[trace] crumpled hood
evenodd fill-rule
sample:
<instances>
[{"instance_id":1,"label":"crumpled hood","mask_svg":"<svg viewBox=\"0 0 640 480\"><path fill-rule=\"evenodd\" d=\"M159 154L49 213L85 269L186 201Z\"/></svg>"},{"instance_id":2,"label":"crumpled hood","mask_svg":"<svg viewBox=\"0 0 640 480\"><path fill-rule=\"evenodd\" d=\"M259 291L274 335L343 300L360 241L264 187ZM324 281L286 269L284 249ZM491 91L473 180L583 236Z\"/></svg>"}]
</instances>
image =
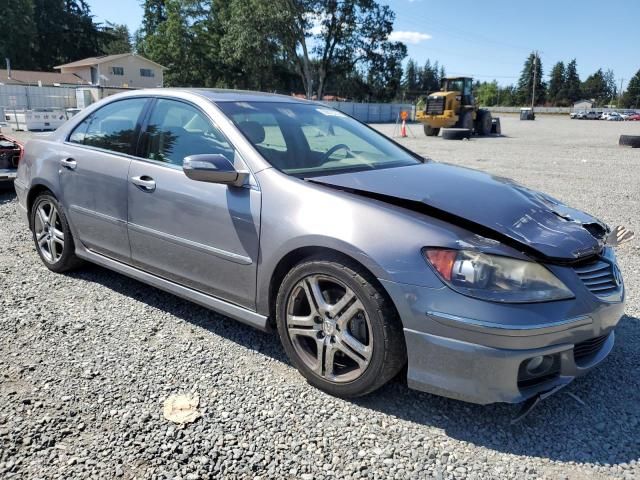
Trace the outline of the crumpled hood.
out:
<instances>
[{"instance_id":1,"label":"crumpled hood","mask_svg":"<svg viewBox=\"0 0 640 480\"><path fill-rule=\"evenodd\" d=\"M555 261L570 261L600 253L609 228L597 219L585 213L567 206L545 194L528 189L511 180L470 169L436 162L428 162L420 165L309 178L313 182L337 188L415 210L454 223L484 236L497 239L536 256Z\"/></svg>"}]
</instances>

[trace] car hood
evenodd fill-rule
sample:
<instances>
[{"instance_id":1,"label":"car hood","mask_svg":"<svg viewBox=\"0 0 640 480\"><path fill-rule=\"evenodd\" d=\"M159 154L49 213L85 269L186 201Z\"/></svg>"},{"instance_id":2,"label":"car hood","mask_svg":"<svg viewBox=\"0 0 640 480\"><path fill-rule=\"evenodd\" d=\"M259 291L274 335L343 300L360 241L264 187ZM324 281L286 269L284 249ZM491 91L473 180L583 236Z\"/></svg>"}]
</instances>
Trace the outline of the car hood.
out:
<instances>
[{"instance_id":1,"label":"car hood","mask_svg":"<svg viewBox=\"0 0 640 480\"><path fill-rule=\"evenodd\" d=\"M598 254L604 245L608 227L597 219L581 211L569 207L548 195L523 187L512 180L465 168L430 161L423 164L404 167L365 171L309 178L309 181L394 204L446 220L481 235L498 240L542 259L568 262Z\"/></svg>"}]
</instances>

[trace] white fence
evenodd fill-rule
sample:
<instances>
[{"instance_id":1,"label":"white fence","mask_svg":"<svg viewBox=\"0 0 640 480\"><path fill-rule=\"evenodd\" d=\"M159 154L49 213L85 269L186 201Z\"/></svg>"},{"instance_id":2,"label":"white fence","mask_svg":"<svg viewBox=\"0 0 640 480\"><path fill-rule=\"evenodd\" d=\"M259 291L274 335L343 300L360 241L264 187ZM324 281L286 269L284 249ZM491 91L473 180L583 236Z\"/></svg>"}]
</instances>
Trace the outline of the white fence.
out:
<instances>
[{"instance_id":1,"label":"white fence","mask_svg":"<svg viewBox=\"0 0 640 480\"><path fill-rule=\"evenodd\" d=\"M407 111L409 121L415 119L415 105L409 104L368 103L342 102L321 102L327 105L343 112L355 118L360 121L367 123L381 123L396 122L399 118L402 111Z\"/></svg>"},{"instance_id":2,"label":"white fence","mask_svg":"<svg viewBox=\"0 0 640 480\"><path fill-rule=\"evenodd\" d=\"M76 89L73 87L46 87L11 85L0 85L0 107L3 107L5 111L16 109L30 109L75 108L76 104Z\"/></svg>"}]
</instances>

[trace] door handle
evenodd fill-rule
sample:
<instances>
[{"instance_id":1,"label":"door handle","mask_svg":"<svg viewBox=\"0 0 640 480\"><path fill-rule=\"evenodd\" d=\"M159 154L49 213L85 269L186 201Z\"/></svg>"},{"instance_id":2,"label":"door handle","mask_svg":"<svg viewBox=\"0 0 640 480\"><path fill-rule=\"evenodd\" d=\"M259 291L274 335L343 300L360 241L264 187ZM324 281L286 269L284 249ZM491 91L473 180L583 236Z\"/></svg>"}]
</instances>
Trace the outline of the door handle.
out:
<instances>
[{"instance_id":1,"label":"door handle","mask_svg":"<svg viewBox=\"0 0 640 480\"><path fill-rule=\"evenodd\" d=\"M64 167L70 170L75 170L77 166L77 165L76 161L72 158L64 158L60 160L60 164Z\"/></svg>"},{"instance_id":2,"label":"door handle","mask_svg":"<svg viewBox=\"0 0 640 480\"><path fill-rule=\"evenodd\" d=\"M135 185L141 188L142 190L150 192L154 191L156 187L156 182L150 177L145 175L143 176L131 177L131 182Z\"/></svg>"}]
</instances>

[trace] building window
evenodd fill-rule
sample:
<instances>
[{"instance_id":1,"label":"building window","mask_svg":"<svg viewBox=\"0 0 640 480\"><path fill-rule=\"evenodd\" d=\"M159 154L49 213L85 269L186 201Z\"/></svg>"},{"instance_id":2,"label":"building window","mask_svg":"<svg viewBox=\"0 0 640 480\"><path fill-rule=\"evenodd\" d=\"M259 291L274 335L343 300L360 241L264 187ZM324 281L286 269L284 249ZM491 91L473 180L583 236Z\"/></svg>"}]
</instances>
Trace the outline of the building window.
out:
<instances>
[{"instance_id":1,"label":"building window","mask_svg":"<svg viewBox=\"0 0 640 480\"><path fill-rule=\"evenodd\" d=\"M141 77L155 77L155 72L151 69L140 69L140 73Z\"/></svg>"},{"instance_id":2,"label":"building window","mask_svg":"<svg viewBox=\"0 0 640 480\"><path fill-rule=\"evenodd\" d=\"M113 66L115 67L111 67L111 71L112 75L121 76L125 75L124 74L124 69L123 67L119 67Z\"/></svg>"}]
</instances>

